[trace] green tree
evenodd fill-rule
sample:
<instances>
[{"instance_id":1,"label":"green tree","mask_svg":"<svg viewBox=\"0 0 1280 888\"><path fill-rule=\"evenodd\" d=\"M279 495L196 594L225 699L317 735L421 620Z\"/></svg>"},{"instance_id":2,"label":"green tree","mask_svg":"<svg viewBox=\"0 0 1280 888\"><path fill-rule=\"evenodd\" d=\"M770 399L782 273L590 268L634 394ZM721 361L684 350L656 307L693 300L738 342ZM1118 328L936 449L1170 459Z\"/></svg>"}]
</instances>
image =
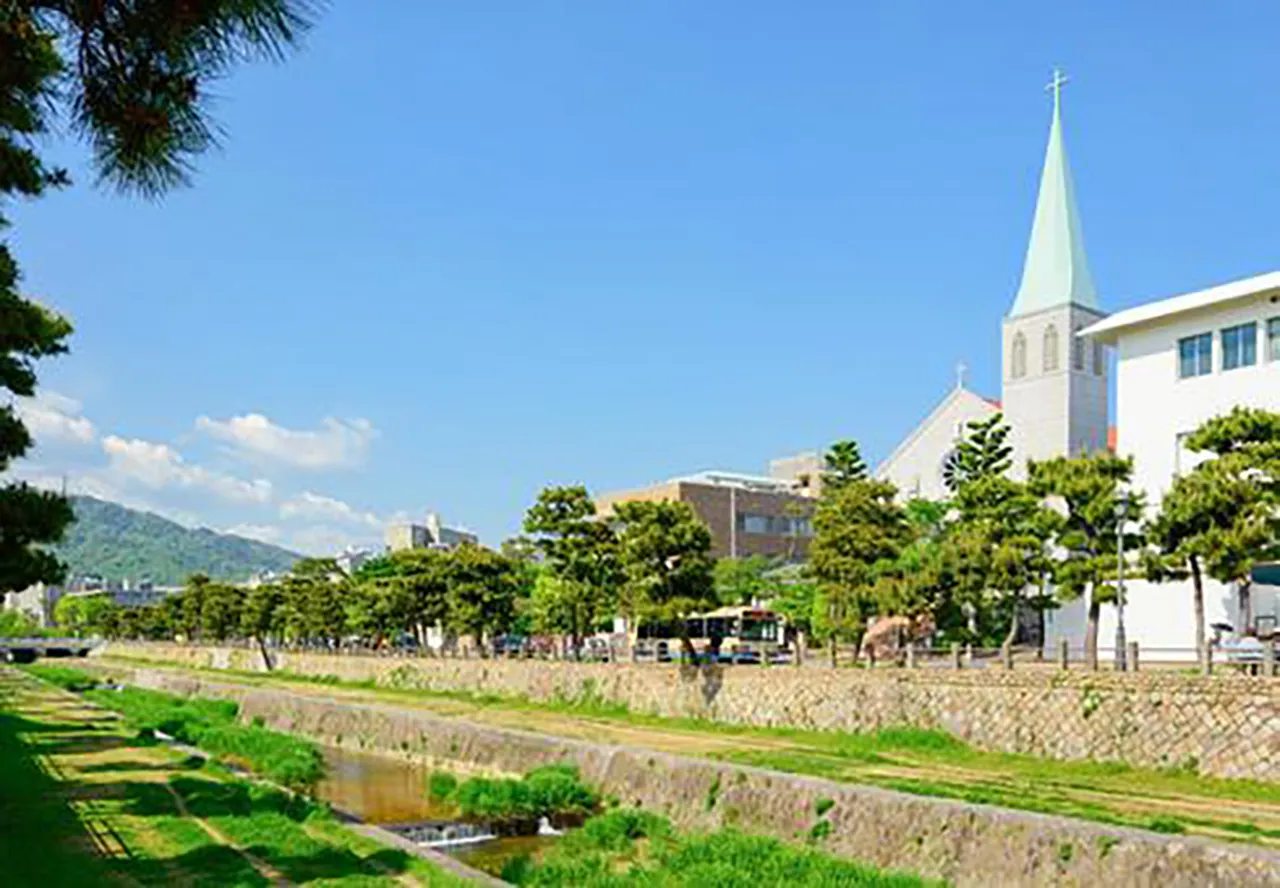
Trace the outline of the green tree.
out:
<instances>
[{"instance_id":1,"label":"green tree","mask_svg":"<svg viewBox=\"0 0 1280 888\"><path fill-rule=\"evenodd\" d=\"M0 611L0 638L25 638L36 637L43 634L36 621L30 614L20 611Z\"/></svg>"},{"instance_id":2,"label":"green tree","mask_svg":"<svg viewBox=\"0 0 1280 888\"><path fill-rule=\"evenodd\" d=\"M533 543L542 554L547 568L559 581L556 612L564 618L564 631L571 637L575 653L581 652L583 634L615 610L617 603L617 589L621 576L616 535L609 523L596 519L596 509L585 487L546 487L525 515L524 532L534 535Z\"/></svg>"},{"instance_id":3,"label":"green tree","mask_svg":"<svg viewBox=\"0 0 1280 888\"><path fill-rule=\"evenodd\" d=\"M859 643L867 617L874 610L876 585L911 540L911 533L904 510L895 501L896 489L888 482L865 478L824 489L815 516L815 536L810 548L810 567L820 586L819 618L815 627L828 641L833 666L837 661L837 647L841 638Z\"/></svg>"},{"instance_id":4,"label":"green tree","mask_svg":"<svg viewBox=\"0 0 1280 888\"><path fill-rule=\"evenodd\" d=\"M770 559L760 555L752 555L741 558L720 558L715 562L713 576L717 600L724 605L749 605L768 596L775 588L768 575L772 566Z\"/></svg>"},{"instance_id":5,"label":"green tree","mask_svg":"<svg viewBox=\"0 0 1280 888\"><path fill-rule=\"evenodd\" d=\"M499 553L472 543L465 543L450 552L447 563L447 625L460 635L470 635L482 649L484 640L507 629L515 615L514 603L518 589L518 576L515 564Z\"/></svg>"},{"instance_id":6,"label":"green tree","mask_svg":"<svg viewBox=\"0 0 1280 888\"><path fill-rule=\"evenodd\" d=\"M306 558L299 561L291 573L282 581L285 621L289 634L296 640L323 641L334 647L340 642L345 626L344 594L349 587L349 583L332 558Z\"/></svg>"},{"instance_id":7,"label":"green tree","mask_svg":"<svg viewBox=\"0 0 1280 888\"><path fill-rule=\"evenodd\" d=\"M182 591L178 595L179 607L177 627L186 637L188 641L200 640L203 623L204 600L211 581L207 575L197 573L189 577Z\"/></svg>"},{"instance_id":8,"label":"green tree","mask_svg":"<svg viewBox=\"0 0 1280 888\"><path fill-rule=\"evenodd\" d=\"M420 645L425 645L427 628L438 626L445 627L448 613L448 589L452 553L427 549L412 549L394 553L392 559L397 572L396 576L384 585L388 624L399 629L412 632Z\"/></svg>"},{"instance_id":9,"label":"green tree","mask_svg":"<svg viewBox=\"0 0 1280 888\"><path fill-rule=\"evenodd\" d=\"M970 421L965 424L965 433L955 449L948 457L943 466L943 480L948 489L954 494L968 481L1006 475L1012 464L1012 447L1007 441L1011 428L1004 422L1003 415L998 412L984 420Z\"/></svg>"},{"instance_id":10,"label":"green tree","mask_svg":"<svg viewBox=\"0 0 1280 888\"><path fill-rule=\"evenodd\" d=\"M686 657L692 660L696 654L688 636L687 619L690 614L713 608L716 604L711 551L712 540L710 531L687 503L663 501L657 502L634 501L619 503L614 509L619 528L620 557L625 579L626 608L630 617L674 623Z\"/></svg>"},{"instance_id":11,"label":"green tree","mask_svg":"<svg viewBox=\"0 0 1280 888\"><path fill-rule=\"evenodd\" d=\"M234 585L219 583L210 583L205 588L201 608L201 634L203 638L210 638L216 641L224 641L237 635L241 626L244 601L244 591Z\"/></svg>"},{"instance_id":12,"label":"green tree","mask_svg":"<svg viewBox=\"0 0 1280 888\"><path fill-rule=\"evenodd\" d=\"M1090 668L1097 668L1098 627L1101 605L1116 602L1115 578L1118 566L1119 499L1132 477L1133 460L1108 454L1074 457L1060 457L1041 462L1030 461L1029 468L1031 489L1037 496L1054 498L1061 508L1054 541L1058 554L1051 566L1058 596L1066 601L1088 595L1085 654ZM1129 494L1128 521L1140 520L1145 504L1141 494ZM1143 541L1140 533L1128 532L1126 523L1124 546L1125 553L1136 553Z\"/></svg>"},{"instance_id":13,"label":"green tree","mask_svg":"<svg viewBox=\"0 0 1280 888\"><path fill-rule=\"evenodd\" d=\"M834 442L824 456L825 470L822 475L822 490L839 488L851 482L865 480L868 476L868 469L860 453L859 445L853 439Z\"/></svg>"},{"instance_id":14,"label":"green tree","mask_svg":"<svg viewBox=\"0 0 1280 888\"><path fill-rule=\"evenodd\" d=\"M1060 523L1057 513L1045 507L1044 498L1027 484L1013 480L996 471L974 471L968 473L957 489L954 503L958 515L951 537L957 542L951 553L963 561L967 569L960 574L961 594L974 602L984 601L988 592L993 594L1008 622L1003 644L1009 646L1015 641L1026 590L1040 586L1051 567L1048 546Z\"/></svg>"},{"instance_id":15,"label":"green tree","mask_svg":"<svg viewBox=\"0 0 1280 888\"><path fill-rule=\"evenodd\" d=\"M195 158L215 142L205 85L229 72L236 62L255 57L280 58L308 26L310 6L298 0L211 0L197 4L138 3L113 0L91 3L69 3L52 0L10 0L0 3L0 210L14 197L35 198L70 181L64 170L46 165L37 150L49 132L49 123L64 113L72 128L88 140L102 181L153 196L188 180ZM74 517L66 498L17 482L0 486L0 591L61 581L64 568L44 546L58 541ZM66 352L71 327L65 318L23 297L19 290L20 271L7 243L0 243L0 387L15 396L33 396L36 387L35 360ZM33 442L11 403L0 406L0 474L28 450ZM9 226L8 217L0 211L0 230Z\"/></svg>"},{"instance_id":16,"label":"green tree","mask_svg":"<svg viewBox=\"0 0 1280 888\"><path fill-rule=\"evenodd\" d=\"M282 634L284 626L284 592L280 585L272 583L262 583L249 589L246 594L240 617L240 631L242 635L255 641L258 645L265 669L269 671L273 668L273 663L269 654L266 643L268 638Z\"/></svg>"},{"instance_id":17,"label":"green tree","mask_svg":"<svg viewBox=\"0 0 1280 888\"><path fill-rule=\"evenodd\" d=\"M54 609L54 621L64 631L76 637L82 637L102 627L104 614L115 606L109 595L105 593L88 595L68 595L59 599Z\"/></svg>"}]
</instances>

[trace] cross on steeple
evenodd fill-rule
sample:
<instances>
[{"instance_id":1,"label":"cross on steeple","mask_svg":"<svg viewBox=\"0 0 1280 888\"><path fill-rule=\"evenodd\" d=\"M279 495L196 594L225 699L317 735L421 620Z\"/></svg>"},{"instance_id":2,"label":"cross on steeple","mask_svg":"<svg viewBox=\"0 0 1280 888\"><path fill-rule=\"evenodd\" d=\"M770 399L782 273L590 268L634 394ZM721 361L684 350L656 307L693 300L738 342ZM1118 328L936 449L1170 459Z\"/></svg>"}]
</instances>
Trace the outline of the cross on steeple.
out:
<instances>
[{"instance_id":1,"label":"cross on steeple","mask_svg":"<svg viewBox=\"0 0 1280 888\"><path fill-rule=\"evenodd\" d=\"M1051 82L1046 85L1046 90L1053 94L1055 109L1059 106L1060 96L1061 87L1067 83L1069 79L1061 69L1054 68L1052 73Z\"/></svg>"}]
</instances>

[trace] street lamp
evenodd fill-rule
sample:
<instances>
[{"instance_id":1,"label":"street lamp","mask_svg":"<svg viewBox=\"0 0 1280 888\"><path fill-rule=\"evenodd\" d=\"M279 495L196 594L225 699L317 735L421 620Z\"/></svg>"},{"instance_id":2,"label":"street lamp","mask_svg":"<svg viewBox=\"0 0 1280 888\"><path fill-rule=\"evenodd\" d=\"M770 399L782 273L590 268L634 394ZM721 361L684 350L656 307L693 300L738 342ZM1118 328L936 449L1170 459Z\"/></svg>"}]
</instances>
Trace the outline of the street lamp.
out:
<instances>
[{"instance_id":1,"label":"street lamp","mask_svg":"<svg viewBox=\"0 0 1280 888\"><path fill-rule=\"evenodd\" d=\"M1115 669L1123 672L1126 668L1126 636L1124 618L1124 570L1125 566L1124 547L1124 533L1131 501L1130 495L1122 487L1116 496L1115 513L1117 520L1117 620L1115 636Z\"/></svg>"}]
</instances>

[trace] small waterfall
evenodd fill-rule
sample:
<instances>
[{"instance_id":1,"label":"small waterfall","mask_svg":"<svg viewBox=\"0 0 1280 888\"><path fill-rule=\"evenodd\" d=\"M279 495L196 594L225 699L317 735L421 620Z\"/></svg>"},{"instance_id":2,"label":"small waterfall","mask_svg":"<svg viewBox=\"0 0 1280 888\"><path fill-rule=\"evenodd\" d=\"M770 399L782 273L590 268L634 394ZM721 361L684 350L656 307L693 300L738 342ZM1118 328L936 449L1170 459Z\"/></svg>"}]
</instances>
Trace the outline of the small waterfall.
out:
<instances>
[{"instance_id":1,"label":"small waterfall","mask_svg":"<svg viewBox=\"0 0 1280 888\"><path fill-rule=\"evenodd\" d=\"M548 817L542 816L538 823L537 835L542 836L559 836L563 835L563 831L556 829L551 825Z\"/></svg>"},{"instance_id":2,"label":"small waterfall","mask_svg":"<svg viewBox=\"0 0 1280 888\"><path fill-rule=\"evenodd\" d=\"M386 828L419 845L432 848L444 848L483 842L497 838L496 834L488 827L484 825L455 822L424 822Z\"/></svg>"}]
</instances>

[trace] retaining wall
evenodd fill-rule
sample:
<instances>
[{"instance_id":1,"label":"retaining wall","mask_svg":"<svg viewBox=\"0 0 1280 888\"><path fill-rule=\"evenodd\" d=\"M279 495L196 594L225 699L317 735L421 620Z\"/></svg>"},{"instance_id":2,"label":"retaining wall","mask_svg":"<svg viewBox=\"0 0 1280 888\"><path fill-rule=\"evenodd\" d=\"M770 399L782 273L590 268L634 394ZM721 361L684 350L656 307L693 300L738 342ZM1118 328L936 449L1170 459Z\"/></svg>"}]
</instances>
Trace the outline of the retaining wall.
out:
<instances>
[{"instance_id":1,"label":"retaining wall","mask_svg":"<svg viewBox=\"0 0 1280 888\"><path fill-rule=\"evenodd\" d=\"M1275 886L1280 883L1280 854L1248 846L1161 835L1024 812L922 797L625 747L606 746L486 726L381 704L357 704L201 679L164 671L133 669L132 682L166 691L237 700L244 718L261 717L267 724L324 742L473 770L517 774L551 761L574 761L585 779L625 804L663 812L682 828L708 829L728 825L789 840L807 838L822 820L830 824L827 834L815 842L829 853L947 880L957 886L1159 886L1163 888ZM821 818L816 811L822 799L833 803Z\"/></svg>"},{"instance_id":2,"label":"retaining wall","mask_svg":"<svg viewBox=\"0 0 1280 888\"><path fill-rule=\"evenodd\" d=\"M1133 674L1064 672L1040 666L1011 671L999 669L849 669L743 666L688 666L414 658L278 653L277 669L310 676L332 675L351 681L371 680L387 686L519 696L539 701L590 698L622 703L638 713L704 718L731 723L861 731L903 725L942 729L982 749L1060 758L1120 761L1143 766L1188 766L1208 775L1280 780L1280 679L1230 675L1203 677L1165 671ZM263 667L256 649L112 643L104 653L208 668L257 670Z\"/></svg>"}]
</instances>

